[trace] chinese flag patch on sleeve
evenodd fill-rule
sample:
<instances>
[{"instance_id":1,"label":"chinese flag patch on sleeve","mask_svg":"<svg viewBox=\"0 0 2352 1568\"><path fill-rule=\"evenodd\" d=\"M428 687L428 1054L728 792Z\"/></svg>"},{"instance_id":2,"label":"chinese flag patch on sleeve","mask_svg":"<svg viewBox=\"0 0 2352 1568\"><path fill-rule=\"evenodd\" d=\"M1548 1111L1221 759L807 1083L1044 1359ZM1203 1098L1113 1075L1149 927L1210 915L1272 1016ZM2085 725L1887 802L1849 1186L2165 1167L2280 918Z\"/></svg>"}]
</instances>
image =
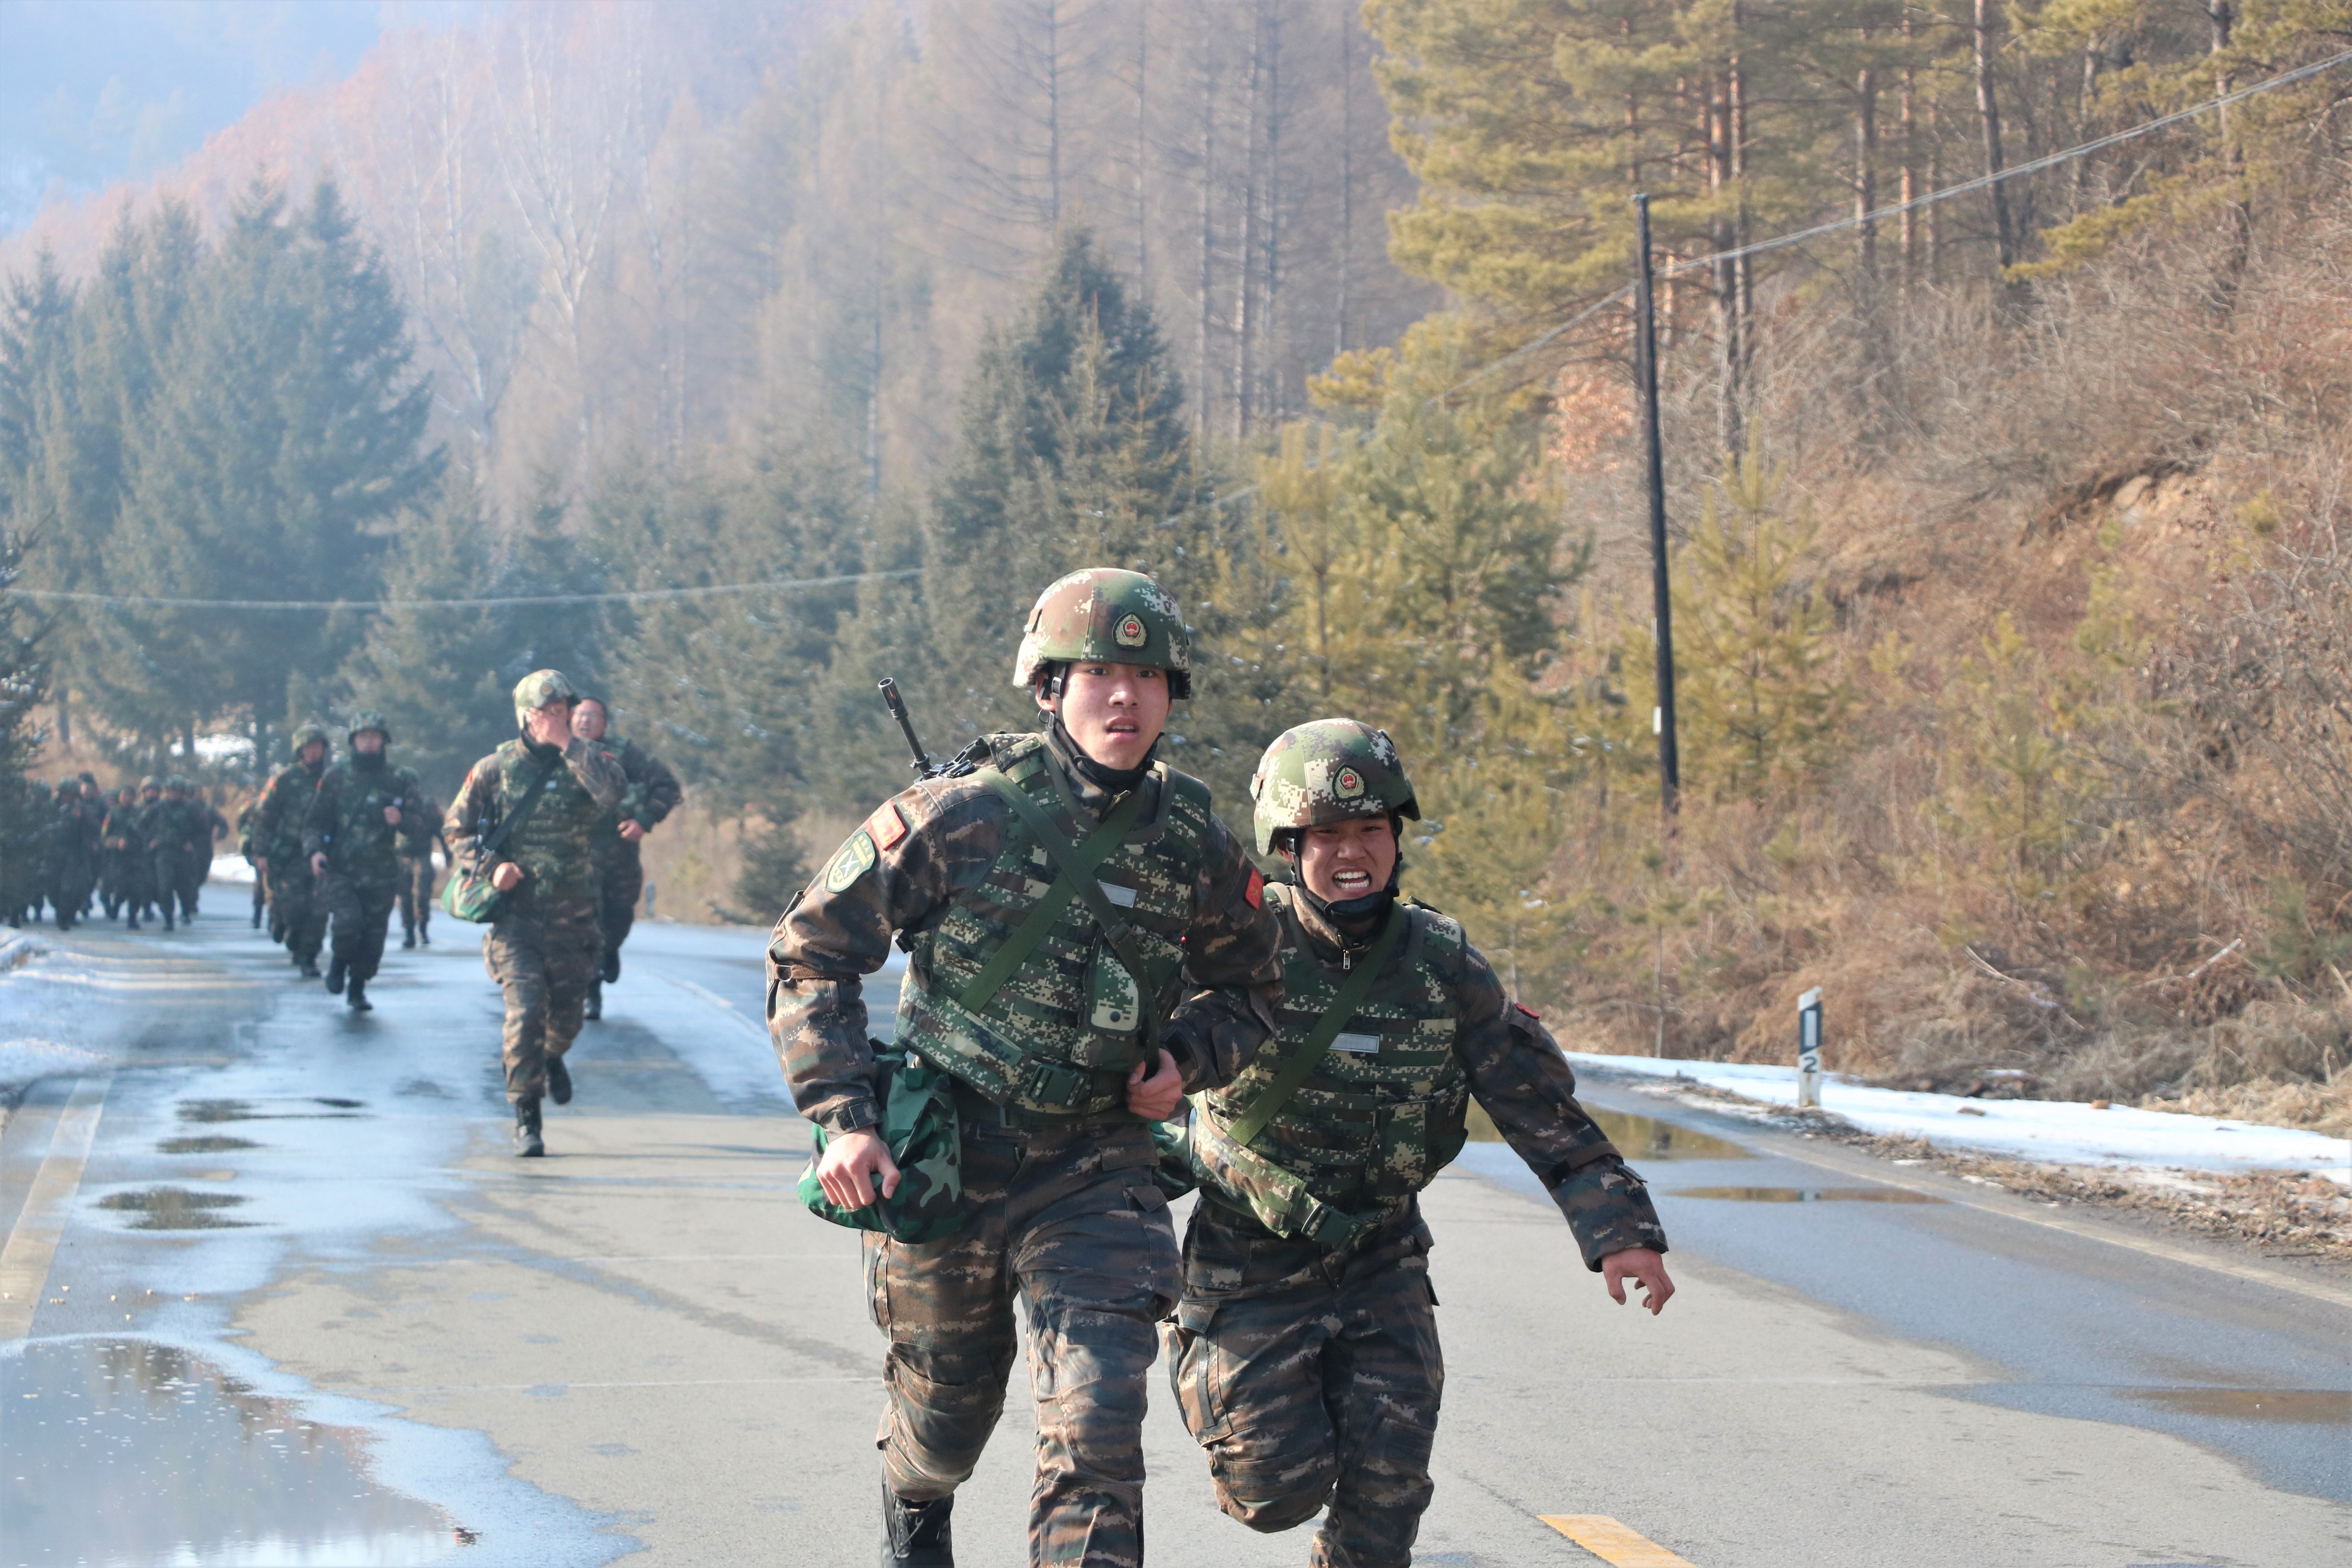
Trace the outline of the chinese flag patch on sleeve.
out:
<instances>
[{"instance_id":1,"label":"chinese flag patch on sleeve","mask_svg":"<svg viewBox=\"0 0 2352 1568\"><path fill-rule=\"evenodd\" d=\"M896 802L886 802L868 818L865 826L878 847L887 851L906 836L908 828Z\"/></svg>"},{"instance_id":2,"label":"chinese flag patch on sleeve","mask_svg":"<svg viewBox=\"0 0 2352 1568\"><path fill-rule=\"evenodd\" d=\"M1263 890L1265 883L1263 876L1255 866L1248 869L1245 889L1245 896L1252 908L1262 909L1264 905Z\"/></svg>"}]
</instances>

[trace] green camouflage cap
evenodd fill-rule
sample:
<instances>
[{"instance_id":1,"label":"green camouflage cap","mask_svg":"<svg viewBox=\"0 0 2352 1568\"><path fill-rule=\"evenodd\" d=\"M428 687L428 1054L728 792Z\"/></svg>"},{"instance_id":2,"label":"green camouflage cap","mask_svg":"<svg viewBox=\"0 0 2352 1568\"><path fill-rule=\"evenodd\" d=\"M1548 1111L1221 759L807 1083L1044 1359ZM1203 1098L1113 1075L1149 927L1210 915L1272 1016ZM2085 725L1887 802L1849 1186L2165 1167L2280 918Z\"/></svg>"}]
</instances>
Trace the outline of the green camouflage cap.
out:
<instances>
[{"instance_id":1,"label":"green camouflage cap","mask_svg":"<svg viewBox=\"0 0 2352 1568\"><path fill-rule=\"evenodd\" d=\"M1036 600L1017 652L1013 684L1032 687L1048 664L1089 660L1158 668L1167 672L1172 697L1189 698L1189 637L1177 602L1149 576L1120 568L1093 568L1068 574L1050 585Z\"/></svg>"},{"instance_id":2,"label":"green camouflage cap","mask_svg":"<svg viewBox=\"0 0 2352 1568\"><path fill-rule=\"evenodd\" d=\"M1250 782L1257 852L1269 854L1276 833L1367 816L1384 816L1392 812L1417 819L1421 816L1412 787L1389 734L1350 719L1326 719L1294 727L1278 736L1265 752Z\"/></svg>"},{"instance_id":3,"label":"green camouflage cap","mask_svg":"<svg viewBox=\"0 0 2352 1568\"><path fill-rule=\"evenodd\" d=\"M530 714L552 703L576 701L579 694L571 681L560 671L550 668L534 671L525 677L512 689L516 717L519 724L527 723Z\"/></svg>"},{"instance_id":4,"label":"green camouflage cap","mask_svg":"<svg viewBox=\"0 0 2352 1568\"><path fill-rule=\"evenodd\" d=\"M384 715L373 710L362 710L352 717L347 730L347 740L354 742L360 733L371 730L380 732L388 746L393 738L393 731Z\"/></svg>"},{"instance_id":5,"label":"green camouflage cap","mask_svg":"<svg viewBox=\"0 0 2352 1568\"><path fill-rule=\"evenodd\" d=\"M312 741L326 744L330 743L329 732L323 725L314 721L297 727L289 736L289 753L298 758L302 749Z\"/></svg>"}]
</instances>

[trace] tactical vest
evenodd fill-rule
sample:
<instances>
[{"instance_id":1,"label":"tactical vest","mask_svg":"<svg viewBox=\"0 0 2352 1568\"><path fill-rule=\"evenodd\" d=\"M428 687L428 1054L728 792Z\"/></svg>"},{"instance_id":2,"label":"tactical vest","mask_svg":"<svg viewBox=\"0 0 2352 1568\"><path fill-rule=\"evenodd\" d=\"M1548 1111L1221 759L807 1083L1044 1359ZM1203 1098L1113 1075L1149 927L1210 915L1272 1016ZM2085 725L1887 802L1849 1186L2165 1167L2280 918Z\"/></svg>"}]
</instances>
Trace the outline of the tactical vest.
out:
<instances>
[{"instance_id":1,"label":"tactical vest","mask_svg":"<svg viewBox=\"0 0 2352 1568\"><path fill-rule=\"evenodd\" d=\"M1009 805L998 856L981 882L951 901L945 916L907 942L910 961L898 1002L897 1040L1000 1105L1048 1115L1090 1115L1124 1108L1126 1073L1156 1049L1158 1030L1177 1002L1184 957L1181 941L1193 921L1193 889L1212 837L1209 791L1198 781L1160 763L1150 773L1157 790L1144 815L1094 872L1147 973L1129 976L1087 901L1074 897L1014 970L973 1009L965 1005L987 968L1060 879L1053 856ZM1082 843L1096 827L1079 810L1042 736L999 737L979 779L993 772L1034 802L1069 845Z\"/></svg>"},{"instance_id":2,"label":"tactical vest","mask_svg":"<svg viewBox=\"0 0 2352 1568\"><path fill-rule=\"evenodd\" d=\"M324 771L313 774L298 763L282 767L272 779L264 797L263 816L269 830L268 841L260 846L266 860L279 868L298 865L303 860L302 847L306 812Z\"/></svg>"},{"instance_id":3,"label":"tactical vest","mask_svg":"<svg viewBox=\"0 0 2352 1568\"><path fill-rule=\"evenodd\" d=\"M1216 1196L1248 1210L1276 1233L1338 1246L1427 1185L1460 1152L1465 1139L1469 1083L1455 1050L1456 1003L1442 974L1456 968L1465 942L1459 923L1425 907L1401 903L1396 914L1411 922L1390 970L1346 1020L1322 1060L1245 1149L1224 1131L1242 1117L1335 1001L1345 980L1316 962L1293 905L1297 891L1276 884L1265 891L1284 925L1284 986L1276 1036L1229 1086L1196 1097L1189 1140L1195 1169Z\"/></svg>"},{"instance_id":4,"label":"tactical vest","mask_svg":"<svg viewBox=\"0 0 2352 1568\"><path fill-rule=\"evenodd\" d=\"M501 858L520 865L526 876L510 900L524 910L545 915L562 906L593 904L595 889L591 845L600 811L593 798L560 759L543 786L549 793L500 848ZM515 811L544 766L518 742L507 742L499 748L499 821Z\"/></svg>"},{"instance_id":5,"label":"tactical vest","mask_svg":"<svg viewBox=\"0 0 2352 1568\"><path fill-rule=\"evenodd\" d=\"M383 810L396 806L403 811L404 824L415 813L420 783L410 769L389 766L366 772L348 763L342 767L338 794L338 816L328 847L331 865L341 873L373 871L390 873L397 858L402 829L383 821Z\"/></svg>"}]
</instances>

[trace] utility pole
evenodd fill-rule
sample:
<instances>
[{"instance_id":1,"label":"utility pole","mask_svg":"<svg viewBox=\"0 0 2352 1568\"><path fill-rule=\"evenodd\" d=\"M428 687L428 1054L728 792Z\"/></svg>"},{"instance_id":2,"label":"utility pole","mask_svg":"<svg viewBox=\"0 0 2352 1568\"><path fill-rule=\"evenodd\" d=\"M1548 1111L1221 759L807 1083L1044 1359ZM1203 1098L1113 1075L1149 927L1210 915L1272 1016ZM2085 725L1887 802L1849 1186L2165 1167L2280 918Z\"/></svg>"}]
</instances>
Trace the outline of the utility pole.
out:
<instances>
[{"instance_id":1,"label":"utility pole","mask_svg":"<svg viewBox=\"0 0 2352 1568\"><path fill-rule=\"evenodd\" d=\"M1665 507L1664 503L1649 196L1643 194L1633 196L1637 226L1636 374L1643 415L1651 542L1654 559L1654 603L1657 702L1653 722L1659 740L1663 828L1670 847L1678 826L1679 774Z\"/></svg>"}]
</instances>

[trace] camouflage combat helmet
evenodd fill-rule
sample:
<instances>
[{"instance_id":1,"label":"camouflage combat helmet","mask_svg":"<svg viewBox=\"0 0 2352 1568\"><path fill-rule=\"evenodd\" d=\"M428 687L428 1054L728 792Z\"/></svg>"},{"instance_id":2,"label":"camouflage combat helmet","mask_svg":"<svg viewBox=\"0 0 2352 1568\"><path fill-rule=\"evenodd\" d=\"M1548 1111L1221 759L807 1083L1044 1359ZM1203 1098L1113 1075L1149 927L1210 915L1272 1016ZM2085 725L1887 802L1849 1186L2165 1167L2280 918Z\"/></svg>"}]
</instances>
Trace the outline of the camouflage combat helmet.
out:
<instances>
[{"instance_id":1,"label":"camouflage combat helmet","mask_svg":"<svg viewBox=\"0 0 2352 1568\"><path fill-rule=\"evenodd\" d=\"M1314 826L1394 813L1417 819L1421 816L1412 786L1389 734L1352 720L1326 719L1294 727L1277 737L1265 752L1250 782L1257 852L1270 854L1276 835Z\"/></svg>"},{"instance_id":2,"label":"camouflage combat helmet","mask_svg":"<svg viewBox=\"0 0 2352 1568\"><path fill-rule=\"evenodd\" d=\"M1093 568L1068 574L1047 587L1035 602L1016 655L1013 684L1030 688L1050 664L1090 660L1160 668L1167 673L1170 690L1174 698L1190 697L1189 638L1179 605L1154 580L1141 574L1116 568Z\"/></svg>"},{"instance_id":3,"label":"camouflage combat helmet","mask_svg":"<svg viewBox=\"0 0 2352 1568\"><path fill-rule=\"evenodd\" d=\"M329 733L323 725L316 721L310 721L298 726L289 735L289 753L298 759L304 747L313 740L324 745L330 742Z\"/></svg>"},{"instance_id":4,"label":"camouflage combat helmet","mask_svg":"<svg viewBox=\"0 0 2352 1568\"><path fill-rule=\"evenodd\" d=\"M393 731L384 715L373 710L362 710L353 715L347 729L347 741L355 743L357 735L373 729L383 737L385 743L389 745L393 738Z\"/></svg>"},{"instance_id":5,"label":"camouflage combat helmet","mask_svg":"<svg viewBox=\"0 0 2352 1568\"><path fill-rule=\"evenodd\" d=\"M163 780L155 775L146 775L141 779L138 787L142 793L151 790L162 791L163 784Z\"/></svg>"},{"instance_id":6,"label":"camouflage combat helmet","mask_svg":"<svg viewBox=\"0 0 2352 1568\"><path fill-rule=\"evenodd\" d=\"M167 792L175 791L185 794L191 787L188 780L183 775L173 773L164 777L162 787Z\"/></svg>"},{"instance_id":7,"label":"camouflage combat helmet","mask_svg":"<svg viewBox=\"0 0 2352 1568\"><path fill-rule=\"evenodd\" d=\"M575 702L580 695L571 681L560 671L550 668L535 671L524 677L513 689L513 700L518 725L527 724L530 714L554 702Z\"/></svg>"}]
</instances>

